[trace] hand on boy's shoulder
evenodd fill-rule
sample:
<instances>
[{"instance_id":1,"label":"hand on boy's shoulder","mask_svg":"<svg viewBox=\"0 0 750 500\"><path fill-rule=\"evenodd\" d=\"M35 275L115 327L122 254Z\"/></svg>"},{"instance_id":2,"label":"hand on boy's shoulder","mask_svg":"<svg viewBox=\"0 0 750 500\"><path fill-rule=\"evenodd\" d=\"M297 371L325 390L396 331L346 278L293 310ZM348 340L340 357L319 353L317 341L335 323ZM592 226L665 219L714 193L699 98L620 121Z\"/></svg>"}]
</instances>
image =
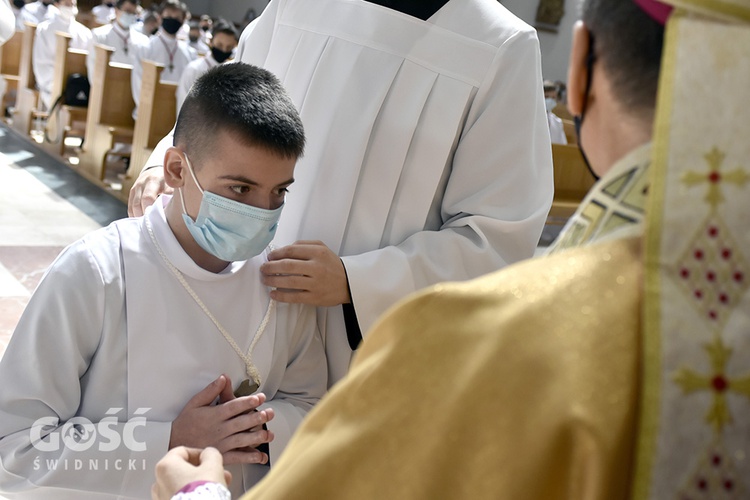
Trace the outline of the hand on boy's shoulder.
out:
<instances>
[{"instance_id":1,"label":"hand on boy's shoulder","mask_svg":"<svg viewBox=\"0 0 750 500\"><path fill-rule=\"evenodd\" d=\"M262 280L263 284L276 288L271 293L271 297L279 302L298 303L329 307L351 302L345 268L340 258L321 241L298 241L293 244L271 251L268 256L269 261L261 266Z\"/></svg>"},{"instance_id":2,"label":"hand on boy's shoulder","mask_svg":"<svg viewBox=\"0 0 750 500\"><path fill-rule=\"evenodd\" d=\"M159 165L146 168L138 177L136 184L130 189L128 204L128 215L131 217L139 217L144 215L146 209L153 204L160 194L171 194L174 190L165 184L163 166Z\"/></svg>"}]
</instances>

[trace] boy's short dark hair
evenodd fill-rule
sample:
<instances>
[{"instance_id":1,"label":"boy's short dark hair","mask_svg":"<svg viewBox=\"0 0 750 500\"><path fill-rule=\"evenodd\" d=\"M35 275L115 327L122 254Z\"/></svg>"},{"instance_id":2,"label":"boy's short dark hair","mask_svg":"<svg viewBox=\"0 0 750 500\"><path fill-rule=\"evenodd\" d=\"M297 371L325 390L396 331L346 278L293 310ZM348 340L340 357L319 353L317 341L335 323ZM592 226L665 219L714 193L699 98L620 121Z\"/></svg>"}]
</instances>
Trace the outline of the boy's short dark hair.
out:
<instances>
[{"instance_id":1,"label":"boy's short dark hair","mask_svg":"<svg viewBox=\"0 0 750 500\"><path fill-rule=\"evenodd\" d=\"M227 21L220 18L213 25L211 32L213 37L220 33L223 33L228 35L234 37L235 40L239 41L239 34L235 27Z\"/></svg>"},{"instance_id":2,"label":"boy's short dark hair","mask_svg":"<svg viewBox=\"0 0 750 500\"><path fill-rule=\"evenodd\" d=\"M210 153L218 130L228 131L247 144L262 147L285 158L297 158L303 155L305 140L303 126L297 110L279 80L269 71L248 64L237 62L214 67L199 78L193 85L185 100L179 113L174 135L174 144L183 148L192 156L198 158Z\"/></svg>"},{"instance_id":3,"label":"boy's short dark hair","mask_svg":"<svg viewBox=\"0 0 750 500\"><path fill-rule=\"evenodd\" d=\"M189 10L185 4L179 0L164 0L161 4L159 8L159 13L163 14L164 11L168 9L179 10L182 14L183 20L189 12Z\"/></svg>"},{"instance_id":4,"label":"boy's short dark hair","mask_svg":"<svg viewBox=\"0 0 750 500\"><path fill-rule=\"evenodd\" d=\"M602 64L612 83L616 98L625 109L652 113L655 107L664 33L664 27L650 17L632 0L585 0L582 5L582 20L593 35L596 61Z\"/></svg>"},{"instance_id":5,"label":"boy's short dark hair","mask_svg":"<svg viewBox=\"0 0 750 500\"><path fill-rule=\"evenodd\" d=\"M124 4L129 3L135 5L137 8L140 4L142 0L117 0L115 4L116 9L121 10L124 5Z\"/></svg>"}]
</instances>

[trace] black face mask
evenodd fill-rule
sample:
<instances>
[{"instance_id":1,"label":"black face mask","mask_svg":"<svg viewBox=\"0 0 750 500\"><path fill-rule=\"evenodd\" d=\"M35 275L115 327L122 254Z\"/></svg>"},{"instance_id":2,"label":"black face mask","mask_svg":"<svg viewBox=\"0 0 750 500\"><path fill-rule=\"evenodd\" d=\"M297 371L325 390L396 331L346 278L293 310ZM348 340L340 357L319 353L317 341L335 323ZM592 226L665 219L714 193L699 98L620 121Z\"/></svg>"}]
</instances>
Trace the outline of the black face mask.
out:
<instances>
[{"instance_id":1,"label":"black face mask","mask_svg":"<svg viewBox=\"0 0 750 500\"><path fill-rule=\"evenodd\" d=\"M189 39L191 43L195 43L198 42L199 38L199 36L195 36L191 35L190 34Z\"/></svg>"},{"instance_id":2,"label":"black face mask","mask_svg":"<svg viewBox=\"0 0 750 500\"><path fill-rule=\"evenodd\" d=\"M105 4L107 7L112 8L116 5L115 4L114 2L109 2Z\"/></svg>"},{"instance_id":3,"label":"black face mask","mask_svg":"<svg viewBox=\"0 0 750 500\"><path fill-rule=\"evenodd\" d=\"M215 47L212 47L211 50L212 55L215 60L220 64L227 60L232 54L232 52L225 52Z\"/></svg>"},{"instance_id":4,"label":"black face mask","mask_svg":"<svg viewBox=\"0 0 750 500\"><path fill-rule=\"evenodd\" d=\"M182 23L180 20L173 18L164 18L162 21L162 27L169 35L174 35L178 32L182 25Z\"/></svg>"},{"instance_id":5,"label":"black face mask","mask_svg":"<svg viewBox=\"0 0 750 500\"><path fill-rule=\"evenodd\" d=\"M25 0L14 0L14 6L19 9L23 8L25 4Z\"/></svg>"},{"instance_id":6,"label":"black face mask","mask_svg":"<svg viewBox=\"0 0 750 500\"><path fill-rule=\"evenodd\" d=\"M203 26L200 28L203 32L207 32L209 30L209 26Z\"/></svg>"},{"instance_id":7,"label":"black face mask","mask_svg":"<svg viewBox=\"0 0 750 500\"><path fill-rule=\"evenodd\" d=\"M593 36L589 31L589 47L586 61L587 75L584 98L580 115L574 117L574 123L578 146L585 164L594 179L598 181L600 178L593 170L589 162L582 146L581 135L581 128L586 110L588 98L592 82L593 65L595 61L594 40Z\"/></svg>"}]
</instances>

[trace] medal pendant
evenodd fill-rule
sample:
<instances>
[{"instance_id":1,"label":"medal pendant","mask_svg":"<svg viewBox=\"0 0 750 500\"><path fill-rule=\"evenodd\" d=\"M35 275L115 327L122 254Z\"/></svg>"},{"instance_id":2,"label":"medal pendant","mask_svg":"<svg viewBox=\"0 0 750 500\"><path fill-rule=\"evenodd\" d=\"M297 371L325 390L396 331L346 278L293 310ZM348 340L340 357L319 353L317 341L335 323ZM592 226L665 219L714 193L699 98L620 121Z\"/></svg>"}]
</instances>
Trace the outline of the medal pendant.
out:
<instances>
[{"instance_id":1,"label":"medal pendant","mask_svg":"<svg viewBox=\"0 0 750 500\"><path fill-rule=\"evenodd\" d=\"M255 382L251 382L249 379L245 379L234 392L235 397L242 397L251 395L257 391L259 387Z\"/></svg>"},{"instance_id":2,"label":"medal pendant","mask_svg":"<svg viewBox=\"0 0 750 500\"><path fill-rule=\"evenodd\" d=\"M172 72L173 72L174 68L174 67L171 63L169 66L169 71Z\"/></svg>"}]
</instances>

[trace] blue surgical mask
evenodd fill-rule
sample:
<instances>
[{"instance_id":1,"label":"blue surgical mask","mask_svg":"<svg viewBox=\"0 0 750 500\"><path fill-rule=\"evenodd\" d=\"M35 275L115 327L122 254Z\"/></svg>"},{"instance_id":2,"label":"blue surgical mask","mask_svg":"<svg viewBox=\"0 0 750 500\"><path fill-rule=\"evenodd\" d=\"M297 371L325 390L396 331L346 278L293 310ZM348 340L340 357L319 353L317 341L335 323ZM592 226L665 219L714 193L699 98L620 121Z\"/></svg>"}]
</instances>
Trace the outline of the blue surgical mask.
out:
<instances>
[{"instance_id":1,"label":"blue surgical mask","mask_svg":"<svg viewBox=\"0 0 750 500\"><path fill-rule=\"evenodd\" d=\"M258 255L268 246L274 237L283 205L275 210L268 210L255 207L232 200L210 192L204 191L196 179L191 163L185 154L187 166L193 180L203 196L198 215L195 222L187 213L181 188L180 195L185 223L189 231L198 244L206 251L220 259L229 262L246 260Z\"/></svg>"},{"instance_id":2,"label":"blue surgical mask","mask_svg":"<svg viewBox=\"0 0 750 500\"><path fill-rule=\"evenodd\" d=\"M127 29L137 22L137 16L131 13L123 12L120 16L118 21L121 27Z\"/></svg>"}]
</instances>

